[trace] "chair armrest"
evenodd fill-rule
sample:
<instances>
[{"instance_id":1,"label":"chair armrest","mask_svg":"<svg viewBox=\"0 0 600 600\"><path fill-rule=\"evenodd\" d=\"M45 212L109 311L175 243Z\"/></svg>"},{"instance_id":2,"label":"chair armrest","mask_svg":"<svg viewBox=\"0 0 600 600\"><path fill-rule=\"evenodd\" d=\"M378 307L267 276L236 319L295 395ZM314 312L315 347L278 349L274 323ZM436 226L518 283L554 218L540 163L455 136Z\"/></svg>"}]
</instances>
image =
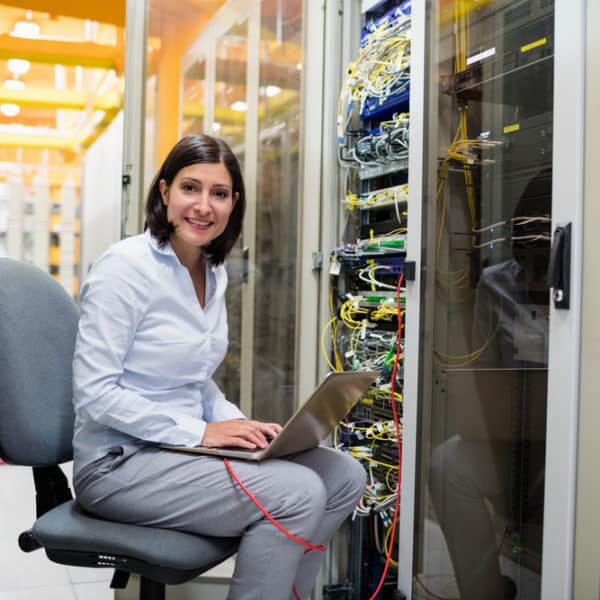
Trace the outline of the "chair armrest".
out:
<instances>
[{"instance_id":1,"label":"chair armrest","mask_svg":"<svg viewBox=\"0 0 600 600\"><path fill-rule=\"evenodd\" d=\"M18 540L18 544L21 550L28 553L36 550L42 548L42 545L35 539L33 535L32 530L28 530L20 533Z\"/></svg>"}]
</instances>

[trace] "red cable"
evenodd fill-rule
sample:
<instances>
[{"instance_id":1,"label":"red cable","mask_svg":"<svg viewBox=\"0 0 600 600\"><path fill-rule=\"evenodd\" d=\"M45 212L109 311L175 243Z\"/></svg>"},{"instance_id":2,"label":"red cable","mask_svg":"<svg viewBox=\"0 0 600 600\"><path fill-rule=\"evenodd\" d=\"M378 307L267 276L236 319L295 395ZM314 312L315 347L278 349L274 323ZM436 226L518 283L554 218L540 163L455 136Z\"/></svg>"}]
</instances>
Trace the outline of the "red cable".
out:
<instances>
[{"instance_id":1,"label":"red cable","mask_svg":"<svg viewBox=\"0 0 600 600\"><path fill-rule=\"evenodd\" d=\"M294 541L306 547L309 551L314 550L321 551L325 551L326 547L322 545L314 545L296 536L287 530L277 522L277 521L258 500L242 482L234 471L228 459L224 458L225 465L232 477L235 481L252 501L260 510L269 521L282 533Z\"/></svg>"},{"instance_id":2,"label":"red cable","mask_svg":"<svg viewBox=\"0 0 600 600\"><path fill-rule=\"evenodd\" d=\"M399 513L400 499L401 469L401 462L402 450L400 438L400 430L394 394L394 389L399 359L401 352L401 340L402 324L401 301L401 286L403 279L403 274L400 274L396 290L396 295L398 311L397 345L391 379L391 402L394 422L396 430L396 438L398 450L398 478L394 511L394 515L390 534L386 560L382 574L375 592L370 596L369 600L375 600L383 585L390 564L395 535L396 527Z\"/></svg>"},{"instance_id":3,"label":"red cable","mask_svg":"<svg viewBox=\"0 0 600 600\"><path fill-rule=\"evenodd\" d=\"M401 341L402 321L400 292L403 275L401 274L397 283L398 330L397 346L392 373L391 386L391 401L397 440L399 466L396 498L392 528L386 561L380 581L374 593L368 600L374 600L381 588L385 579L390 562L399 510L401 471L401 460L402 452L399 423L395 404L394 389L395 381L401 348ZM224 457L224 464L234 480L269 521L282 533L297 543L306 547L305 553L314 550L323 552L327 548L322 545L314 545L294 535L279 524L276 520L241 481L233 469L228 459ZM301 600L294 585L292 589L295 600Z\"/></svg>"},{"instance_id":4,"label":"red cable","mask_svg":"<svg viewBox=\"0 0 600 600\"><path fill-rule=\"evenodd\" d=\"M224 457L224 462L227 469L234 480L269 521L281 532L295 542L306 547L305 554L313 550L324 552L326 550L326 546L322 545L314 545L296 536L287 530L275 519L252 493L243 483L239 478L233 469L228 459ZM292 590L295 600L301 600L294 585L293 586Z\"/></svg>"}]
</instances>

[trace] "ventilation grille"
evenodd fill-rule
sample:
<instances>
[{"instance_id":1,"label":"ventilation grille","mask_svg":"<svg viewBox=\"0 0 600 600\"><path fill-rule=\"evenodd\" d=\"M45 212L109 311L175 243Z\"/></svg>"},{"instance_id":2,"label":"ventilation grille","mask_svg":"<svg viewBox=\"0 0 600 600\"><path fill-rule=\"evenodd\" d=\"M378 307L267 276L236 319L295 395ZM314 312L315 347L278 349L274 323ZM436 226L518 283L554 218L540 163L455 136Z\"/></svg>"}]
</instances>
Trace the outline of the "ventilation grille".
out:
<instances>
[{"instance_id":1,"label":"ventilation grille","mask_svg":"<svg viewBox=\"0 0 600 600\"><path fill-rule=\"evenodd\" d=\"M525 1L511 9L506 11L504 15L504 22L505 26L509 26L527 17L531 14L532 7L531 6L531 0ZM552 0L540 0L543 2Z\"/></svg>"}]
</instances>

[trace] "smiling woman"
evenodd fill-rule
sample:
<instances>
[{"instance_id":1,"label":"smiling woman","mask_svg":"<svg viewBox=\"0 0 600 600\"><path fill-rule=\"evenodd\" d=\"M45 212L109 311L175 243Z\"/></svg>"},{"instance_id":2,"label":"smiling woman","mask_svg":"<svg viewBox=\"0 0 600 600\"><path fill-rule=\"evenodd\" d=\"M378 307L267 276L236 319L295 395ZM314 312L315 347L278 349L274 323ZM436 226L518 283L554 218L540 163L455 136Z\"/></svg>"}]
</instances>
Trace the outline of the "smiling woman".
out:
<instances>
[{"instance_id":1,"label":"smiling woman","mask_svg":"<svg viewBox=\"0 0 600 600\"><path fill-rule=\"evenodd\" d=\"M151 208L162 209L157 219L162 222L166 221L169 234L169 242L179 261L190 273L198 301L204 308L206 297L206 263L211 260L209 246L225 234L233 209L239 205L238 214L243 214L245 200L243 186L241 190L242 198L240 202L240 187L242 180L238 163L227 146L219 140L200 135L182 138L167 157L166 164L173 165L173 170L165 169L164 177L157 176L152 186L148 201ZM193 158L200 162L181 167L171 180L167 179L179 165L186 164ZM162 205L156 202L156 188L158 183ZM233 189L233 172L238 188ZM222 157L226 155L227 167ZM235 233L236 229L233 225L231 233Z\"/></svg>"},{"instance_id":2,"label":"smiling woman","mask_svg":"<svg viewBox=\"0 0 600 600\"><path fill-rule=\"evenodd\" d=\"M239 163L227 144L223 141L204 135L190 135L185 137L173 147L151 185L146 204L146 226L162 245L169 241L182 264L189 267L202 253L212 265L220 265L241 233L242 223L246 203L244 184Z\"/></svg>"},{"instance_id":3,"label":"smiling woman","mask_svg":"<svg viewBox=\"0 0 600 600\"><path fill-rule=\"evenodd\" d=\"M160 180L159 185L163 202L167 209L167 219L174 229L171 244L180 261L189 268L194 264L202 253L202 249L224 232L235 203L239 196L239 191L233 197L231 177L223 163L192 164L182 169L169 186L164 179Z\"/></svg>"},{"instance_id":4,"label":"smiling woman","mask_svg":"<svg viewBox=\"0 0 600 600\"><path fill-rule=\"evenodd\" d=\"M244 187L238 162L226 142L204 135L188 135L174 146L153 181L146 204L147 227L145 233L115 243L94 265L81 291L81 313L73 363L74 401L76 420L74 436L74 486L79 504L94 515L121 522L155 526L203 535L241 538L228 598L287 600L293 587L297 597L307 598L324 559L320 551L305 555L304 545L290 543L271 522L272 517L295 539L306 540L314 549L325 545L353 509L365 485L365 472L356 460L331 448L318 447L280 459L268 459L259 463L238 461L235 474L259 493L269 518L265 518L239 490L219 457L171 452L162 445L190 448L198 446L261 449L282 430L280 424L249 419L221 391L212 377L227 351L228 331L225 297L227 274L222 263L240 235L245 204Z\"/></svg>"}]
</instances>

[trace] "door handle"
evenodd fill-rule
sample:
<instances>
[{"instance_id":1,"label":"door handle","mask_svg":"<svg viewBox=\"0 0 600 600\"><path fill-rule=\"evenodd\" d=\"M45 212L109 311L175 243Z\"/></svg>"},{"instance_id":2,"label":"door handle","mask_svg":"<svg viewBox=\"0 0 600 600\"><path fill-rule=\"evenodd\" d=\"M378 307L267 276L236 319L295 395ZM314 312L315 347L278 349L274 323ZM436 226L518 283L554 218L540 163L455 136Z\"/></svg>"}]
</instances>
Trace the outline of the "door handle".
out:
<instances>
[{"instance_id":1,"label":"door handle","mask_svg":"<svg viewBox=\"0 0 600 600\"><path fill-rule=\"evenodd\" d=\"M570 293L571 239L571 223L556 227L554 232L548 269L547 282L547 287L552 288L552 296L555 308L560 309L569 309Z\"/></svg>"}]
</instances>

